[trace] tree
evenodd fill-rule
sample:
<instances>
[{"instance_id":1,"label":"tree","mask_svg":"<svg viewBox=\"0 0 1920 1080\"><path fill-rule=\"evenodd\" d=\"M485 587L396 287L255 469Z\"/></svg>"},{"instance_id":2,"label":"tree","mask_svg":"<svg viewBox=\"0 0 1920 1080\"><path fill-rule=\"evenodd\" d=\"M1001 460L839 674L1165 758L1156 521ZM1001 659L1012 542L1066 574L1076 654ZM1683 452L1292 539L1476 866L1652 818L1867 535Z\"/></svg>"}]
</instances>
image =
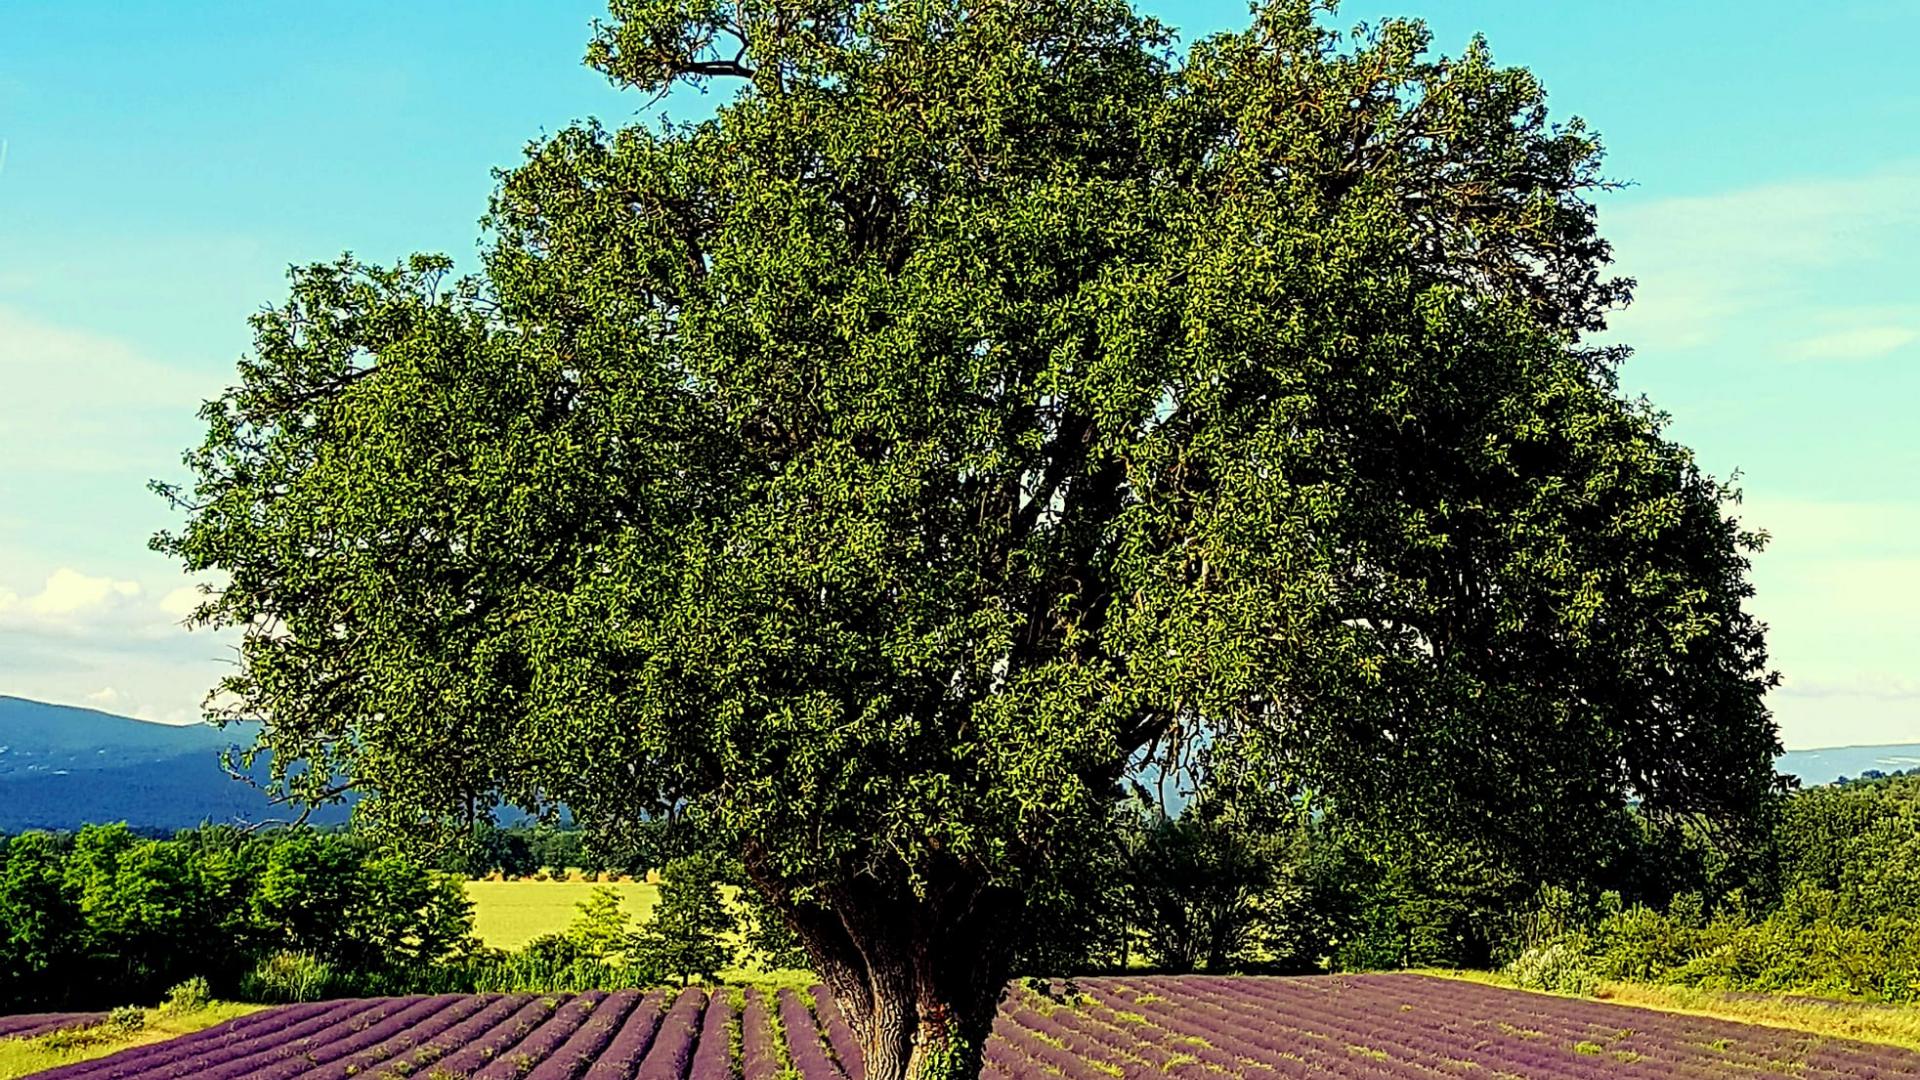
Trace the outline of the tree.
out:
<instances>
[{"instance_id":1,"label":"tree","mask_svg":"<svg viewBox=\"0 0 1920 1080\"><path fill-rule=\"evenodd\" d=\"M536 143L494 196L484 273L456 281L440 256L380 269L344 259L295 272L288 302L262 314L236 386L202 412L208 433L175 497L187 523L155 543L195 571L224 572L197 618L246 632L219 714L259 717L277 783L302 800L363 788L362 816L406 834L513 806L554 809L612 837L668 814L737 849L755 886L791 925L860 1039L873 1080L972 1074L1032 904L1073 893L1124 774L1159 762L1243 759L1348 808L1465 836L1538 864L1583 857L1581 822L1636 798L1652 812L1742 813L1767 793L1775 750L1761 627L1742 610L1752 535L1651 409L1615 391L1618 353L1582 343L1627 296L1594 223L1601 145L1578 121L1554 125L1531 75L1495 65L1482 42L1442 59L1413 21L1336 34L1309 0L1277 0L1178 59L1168 30L1114 0L874 4L845 0L616 0L588 55L614 81L656 94L685 82L736 87L706 120L611 130L583 123Z\"/></svg>"},{"instance_id":2,"label":"tree","mask_svg":"<svg viewBox=\"0 0 1920 1080\"><path fill-rule=\"evenodd\" d=\"M684 984L696 978L713 981L718 971L733 959L733 951L725 939L737 929L737 919L728 908L721 893L722 878L713 857L691 856L670 861L663 871L659 899L648 921L631 938L628 950L630 962L653 973L656 980L677 979Z\"/></svg>"},{"instance_id":3,"label":"tree","mask_svg":"<svg viewBox=\"0 0 1920 1080\"><path fill-rule=\"evenodd\" d=\"M623 952L629 936L629 917L623 909L619 891L608 885L592 889L587 898L576 903L576 914L565 933L566 938L574 943L580 953L595 960L604 960Z\"/></svg>"},{"instance_id":4,"label":"tree","mask_svg":"<svg viewBox=\"0 0 1920 1080\"><path fill-rule=\"evenodd\" d=\"M62 873L66 857L55 837L43 832L31 832L9 839L0 850L0 1006L12 1011L63 1003L75 986L84 983L86 956L80 945L83 922L78 889Z\"/></svg>"},{"instance_id":5,"label":"tree","mask_svg":"<svg viewBox=\"0 0 1920 1080\"><path fill-rule=\"evenodd\" d=\"M1203 967L1210 972L1228 971L1253 943L1260 896L1276 885L1278 868L1251 836L1219 817L1191 810L1176 817L1163 817L1146 824L1129 868L1138 913L1134 922L1145 930L1148 952L1158 965L1181 972Z\"/></svg>"}]
</instances>

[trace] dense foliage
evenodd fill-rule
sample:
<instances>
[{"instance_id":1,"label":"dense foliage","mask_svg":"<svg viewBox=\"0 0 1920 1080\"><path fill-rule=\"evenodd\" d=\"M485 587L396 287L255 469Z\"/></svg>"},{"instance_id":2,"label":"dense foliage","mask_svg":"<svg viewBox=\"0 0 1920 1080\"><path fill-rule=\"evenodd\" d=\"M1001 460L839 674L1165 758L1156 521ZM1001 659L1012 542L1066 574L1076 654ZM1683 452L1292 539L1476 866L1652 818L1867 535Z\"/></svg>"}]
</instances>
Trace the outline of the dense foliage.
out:
<instances>
[{"instance_id":1,"label":"dense foliage","mask_svg":"<svg viewBox=\"0 0 1920 1080\"><path fill-rule=\"evenodd\" d=\"M217 827L186 832L174 839L140 839L124 826L90 826L71 836L26 832L0 845L0 1011L101 1006L157 1000L166 989L200 976L222 996L236 996L258 966L277 954L325 957L331 969L354 976L353 986L376 987L457 956L471 948L469 904L460 885L401 855L382 853L348 834L297 830L255 836Z\"/></svg>"},{"instance_id":2,"label":"dense foliage","mask_svg":"<svg viewBox=\"0 0 1920 1080\"><path fill-rule=\"evenodd\" d=\"M276 775L310 801L361 789L365 817L404 834L472 822L503 800L537 812L563 805L604 837L675 812L730 845L767 902L792 926L865 1044L875 1080L970 1074L1012 962L1085 893L1120 779L1132 769L1240 760L1282 788L1471 843L1540 877L1592 858L1590 822L1625 805L1738 817L1763 798L1775 749L1760 628L1742 609L1750 536L1656 413L1616 392L1613 354L1581 342L1627 294L1594 227L1600 144L1578 121L1550 124L1539 84L1477 43L1438 59L1417 22L1334 33L1310 0L1259 4L1248 27L1175 52L1169 31L1116 0L891 4L843 0L616 0L588 55L611 79L650 93L726 77L737 89L708 118L684 124L570 127L536 143L494 197L484 275L452 283L439 256L380 270L344 260L297 271L288 303L261 315L237 386L203 411L208 433L176 498L188 521L157 546L223 581L198 618L245 630L241 669L223 685L235 715L260 718ZM1168 954L1200 961L1235 945L1184 929Z\"/></svg>"},{"instance_id":3,"label":"dense foliage","mask_svg":"<svg viewBox=\"0 0 1920 1080\"><path fill-rule=\"evenodd\" d=\"M372 993L589 990L711 982L722 968L803 966L789 931L760 907L725 900L740 881L739 868L711 855L669 860L664 869L660 899L647 920L635 925L612 889L595 890L567 929L511 951L482 947L472 934L471 906L460 880L352 833L302 829L250 834L218 826L186 831L169 838L143 837L125 825L91 826L74 835L32 832L0 840L0 1010L102 1007L157 1000L163 991L187 982L223 998L280 1004Z\"/></svg>"},{"instance_id":4,"label":"dense foliage","mask_svg":"<svg viewBox=\"0 0 1920 1080\"><path fill-rule=\"evenodd\" d=\"M1581 990L1605 978L1677 983L1714 988L1914 999L1919 951L1920 773L1815 788L1772 800L1754 822L1740 829L1624 808L1589 821L1591 860L1548 878L1531 872L1527 861L1474 843L1431 838L1323 807L1260 805L1206 791L1171 816L1153 810L1116 816L1099 874L1104 886L1082 898L1051 947L1022 959L1026 973L1123 970L1304 973L1440 967L1508 968L1527 985Z\"/></svg>"},{"instance_id":5,"label":"dense foliage","mask_svg":"<svg viewBox=\"0 0 1920 1080\"><path fill-rule=\"evenodd\" d=\"M437 868L475 878L497 875L509 879L545 874L558 876L574 870L591 875L622 874L638 878L666 862L667 850L659 829L642 826L631 831L626 846L613 850L582 830L543 824L520 824L503 827L486 820L474 822L468 832L445 845L434 858Z\"/></svg>"},{"instance_id":6,"label":"dense foliage","mask_svg":"<svg viewBox=\"0 0 1920 1080\"><path fill-rule=\"evenodd\" d=\"M1698 875L1705 888L1682 888L1663 900L1633 902L1616 894L1560 898L1558 912L1509 970L1525 984L1576 991L1600 979L1622 979L1746 991L1794 991L1920 1003L1920 774L1822 787L1798 794L1785 802L1762 860L1745 873Z\"/></svg>"}]
</instances>

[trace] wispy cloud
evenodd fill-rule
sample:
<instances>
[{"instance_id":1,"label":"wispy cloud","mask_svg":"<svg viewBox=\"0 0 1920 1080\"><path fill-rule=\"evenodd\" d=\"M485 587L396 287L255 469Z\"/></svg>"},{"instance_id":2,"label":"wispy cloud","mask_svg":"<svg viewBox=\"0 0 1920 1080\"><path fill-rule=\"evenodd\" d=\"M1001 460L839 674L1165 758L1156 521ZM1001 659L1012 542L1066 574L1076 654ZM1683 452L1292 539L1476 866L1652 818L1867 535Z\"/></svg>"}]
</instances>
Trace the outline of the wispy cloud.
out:
<instances>
[{"instance_id":1,"label":"wispy cloud","mask_svg":"<svg viewBox=\"0 0 1920 1080\"><path fill-rule=\"evenodd\" d=\"M1818 360L1872 359L1884 356L1920 339L1920 331L1898 326L1864 326L1813 337L1796 343L1791 351L1800 358Z\"/></svg>"},{"instance_id":2,"label":"wispy cloud","mask_svg":"<svg viewBox=\"0 0 1920 1080\"><path fill-rule=\"evenodd\" d=\"M0 457L11 469L80 471L132 467L149 468L172 455L157 455L141 434L185 426L202 400L217 390L204 379L157 361L119 339L49 323L0 304L0 371L5 372L5 392L0 394Z\"/></svg>"},{"instance_id":3,"label":"wispy cloud","mask_svg":"<svg viewBox=\"0 0 1920 1080\"><path fill-rule=\"evenodd\" d=\"M1601 223L1619 252L1619 270L1639 280L1635 304L1615 318L1615 329L1623 339L1645 345L1692 347L1718 341L1745 319L1781 320L1790 325L1829 321L1838 306L1873 302L1854 293L1855 272L1882 262L1906 260L1920 232L1920 163L1861 176L1781 182L1732 192L1621 203L1603 208ZM1887 352L1906 341L1885 345L1891 326L1843 326L1811 342L1788 336L1792 352L1807 345L1839 355L1860 356L1876 346ZM1896 273L1883 275L1889 303L1913 302L1912 283ZM1846 269L1849 286L1841 288L1835 269Z\"/></svg>"}]
</instances>

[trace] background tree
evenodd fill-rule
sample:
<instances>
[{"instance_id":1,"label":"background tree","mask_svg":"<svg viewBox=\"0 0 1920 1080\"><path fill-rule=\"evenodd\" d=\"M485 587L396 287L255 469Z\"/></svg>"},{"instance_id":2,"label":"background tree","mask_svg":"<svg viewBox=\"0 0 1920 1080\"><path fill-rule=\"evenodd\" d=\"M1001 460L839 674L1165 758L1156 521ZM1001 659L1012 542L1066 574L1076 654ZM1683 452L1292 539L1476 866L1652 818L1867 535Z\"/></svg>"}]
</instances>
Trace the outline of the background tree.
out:
<instances>
[{"instance_id":1,"label":"background tree","mask_svg":"<svg viewBox=\"0 0 1920 1080\"><path fill-rule=\"evenodd\" d=\"M618 890L603 886L592 890L587 898L576 903L576 914L566 931L566 935L584 955L597 960L604 960L623 953L630 935L629 917L622 907L622 900Z\"/></svg>"},{"instance_id":2,"label":"background tree","mask_svg":"<svg viewBox=\"0 0 1920 1080\"><path fill-rule=\"evenodd\" d=\"M1156 965L1175 971L1227 971L1249 950L1257 921L1259 897L1276 885L1277 868L1253 835L1205 811L1190 810L1177 817L1161 817L1150 822L1141 833L1128 870L1137 912L1133 923L1143 929L1149 956Z\"/></svg>"},{"instance_id":3,"label":"background tree","mask_svg":"<svg viewBox=\"0 0 1920 1080\"><path fill-rule=\"evenodd\" d=\"M1262 763L1274 782L1551 868L1589 855L1582 823L1636 798L1652 812L1742 813L1767 792L1775 750L1760 628L1742 610L1750 536L1654 412L1617 395L1611 354L1580 343L1624 297L1586 196L1601 183L1599 142L1578 123L1550 124L1539 85L1474 42L1457 58L1432 58L1422 26L1397 20L1342 37L1307 0L1276 0L1177 59L1167 30L1115 0L878 4L839 0L618 0L588 59L643 93L726 78L738 88L704 121L610 130L583 124L538 142L499 185L483 277L450 283L437 256L382 270L344 261L296 272L287 304L262 314L236 387L206 408L181 530L156 542L195 571L224 571L199 620L246 630L230 713L260 717L278 781L306 800L364 787L363 815L404 835L512 805L572 813L613 837L670 813L736 849L753 884L792 926L860 1038L874 1080L971 1074L1033 907L1075 893L1126 772L1195 755Z\"/></svg>"},{"instance_id":4,"label":"background tree","mask_svg":"<svg viewBox=\"0 0 1920 1080\"><path fill-rule=\"evenodd\" d=\"M44 833L30 833L7 840L0 854L0 960L0 1004L13 1009L65 1002L86 980L82 914L77 889L63 875L66 856L52 836Z\"/></svg>"},{"instance_id":5,"label":"background tree","mask_svg":"<svg viewBox=\"0 0 1920 1080\"><path fill-rule=\"evenodd\" d=\"M689 856L670 861L662 872L659 898L649 918L630 939L628 951L631 962L656 973L656 980L674 979L684 984L696 979L713 982L719 970L733 962L734 950L728 939L738 930L737 917L726 905L721 890L723 879L717 861L713 857Z\"/></svg>"}]
</instances>

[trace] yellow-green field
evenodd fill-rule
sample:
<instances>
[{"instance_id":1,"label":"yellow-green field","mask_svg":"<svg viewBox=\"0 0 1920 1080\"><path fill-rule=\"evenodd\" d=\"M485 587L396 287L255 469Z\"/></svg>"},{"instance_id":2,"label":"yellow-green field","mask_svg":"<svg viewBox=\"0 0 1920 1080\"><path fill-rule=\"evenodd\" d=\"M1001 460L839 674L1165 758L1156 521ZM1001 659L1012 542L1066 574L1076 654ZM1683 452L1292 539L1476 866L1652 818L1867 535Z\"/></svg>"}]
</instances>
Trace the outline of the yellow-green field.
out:
<instances>
[{"instance_id":1,"label":"yellow-green field","mask_svg":"<svg viewBox=\"0 0 1920 1080\"><path fill-rule=\"evenodd\" d=\"M522 880L506 881L479 880L466 882L467 893L474 903L474 931L484 945L508 950L520 948L539 935L563 932L576 915L576 906L596 888L614 888L621 896L623 909L636 926L646 920L658 898L658 885L633 880L605 884L582 880Z\"/></svg>"},{"instance_id":2,"label":"yellow-green field","mask_svg":"<svg viewBox=\"0 0 1920 1080\"><path fill-rule=\"evenodd\" d=\"M577 914L577 905L599 887L613 888L621 895L623 909L636 927L648 918L659 896L657 884L631 881L604 884L582 880L520 880L507 881L479 880L465 883L474 905L474 932L484 946L516 950L539 935L563 932ZM805 989L818 980L811 973L797 969L765 969L751 965L741 968L726 968L716 973L722 984ZM725 895L730 903L737 889L724 885Z\"/></svg>"}]
</instances>

